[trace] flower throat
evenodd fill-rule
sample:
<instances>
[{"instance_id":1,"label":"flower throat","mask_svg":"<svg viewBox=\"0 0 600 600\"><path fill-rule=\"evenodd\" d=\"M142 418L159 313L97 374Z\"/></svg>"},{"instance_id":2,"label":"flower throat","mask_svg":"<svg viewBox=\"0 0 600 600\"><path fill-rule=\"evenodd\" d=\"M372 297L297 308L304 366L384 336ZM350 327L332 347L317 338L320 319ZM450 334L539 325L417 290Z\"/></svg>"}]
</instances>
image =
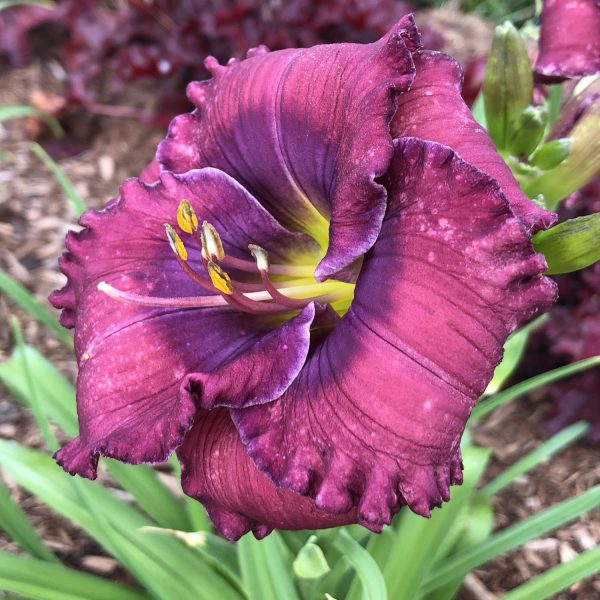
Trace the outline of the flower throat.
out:
<instances>
[{"instance_id":1,"label":"flower throat","mask_svg":"<svg viewBox=\"0 0 600 600\"><path fill-rule=\"evenodd\" d=\"M315 265L297 265L271 264L267 250L253 243L248 246L252 260L240 259L226 254L219 234L213 225L205 221L200 226L198 217L188 200L183 199L179 204L177 212L177 224L201 250L203 269L199 270L190 265L187 248L180 236L170 224L164 224L167 239L180 267L191 280L210 293L206 295L183 297L170 297L148 296L122 291L104 282L98 283L98 289L105 294L122 302L152 307L193 308L225 307L252 314L277 314L292 313L301 310L311 302L332 306L340 316L347 311L353 299L355 285L334 280L319 283L313 276ZM256 282L241 281L230 276L229 271L236 271L248 276L255 276Z\"/></svg>"}]
</instances>

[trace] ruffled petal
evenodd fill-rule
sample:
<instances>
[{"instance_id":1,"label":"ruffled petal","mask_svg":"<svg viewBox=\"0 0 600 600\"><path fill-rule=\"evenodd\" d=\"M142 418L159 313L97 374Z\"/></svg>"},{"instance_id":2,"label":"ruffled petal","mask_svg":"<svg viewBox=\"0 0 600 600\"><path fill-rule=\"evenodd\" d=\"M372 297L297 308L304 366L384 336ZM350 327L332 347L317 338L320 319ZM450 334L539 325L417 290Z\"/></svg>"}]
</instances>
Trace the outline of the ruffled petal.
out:
<instances>
[{"instance_id":1,"label":"ruffled petal","mask_svg":"<svg viewBox=\"0 0 600 600\"><path fill-rule=\"evenodd\" d=\"M220 66L212 57L205 62L213 77L210 81L191 83L188 88L188 98L199 108L193 113L177 117L171 124L168 135L159 148L158 158L165 169L177 172L211 165L228 173L253 193L274 216L290 228L311 233L324 247L327 242L327 217L331 216L328 252L316 271L321 280L340 271L369 249L375 241L385 210L386 190L374 180L385 173L392 155L392 145L389 128L397 92L407 90L415 76L411 53L420 43L412 17L405 17L380 40L372 44L337 44L269 53L265 48L250 50L247 59Z\"/></svg>"},{"instance_id":2,"label":"ruffled petal","mask_svg":"<svg viewBox=\"0 0 600 600\"><path fill-rule=\"evenodd\" d=\"M544 0L541 17L540 40L540 49L534 70L538 80L547 83L557 82L570 78L578 78L600 72L600 0Z\"/></svg>"},{"instance_id":3,"label":"ruffled petal","mask_svg":"<svg viewBox=\"0 0 600 600\"><path fill-rule=\"evenodd\" d=\"M555 297L554 283L542 276L547 263L531 249L530 238L514 215L496 182L458 157L450 148L412 138L399 139L387 181L390 201L379 239L365 260L357 285L354 302L335 330L313 351L301 373L279 400L268 404L230 411L244 443L258 468L270 476L276 484L314 498L319 509L339 515L358 507L357 521L378 532L404 503L423 516L449 498L449 484L461 482L460 438L471 411L500 361L504 342L517 325L551 303Z\"/></svg>"},{"instance_id":4,"label":"ruffled petal","mask_svg":"<svg viewBox=\"0 0 600 600\"><path fill-rule=\"evenodd\" d=\"M392 123L392 134L396 137L413 136L432 141L451 147L465 160L497 181L500 185L515 215L532 232L549 227L556 219L555 215L540 208L524 194L484 128L476 122L461 96L462 74L459 63L447 55L439 52L422 51L415 54L414 58L417 75L410 91L399 96L398 109Z\"/></svg>"},{"instance_id":5,"label":"ruffled petal","mask_svg":"<svg viewBox=\"0 0 600 600\"><path fill-rule=\"evenodd\" d=\"M306 529L321 529L355 522L357 512L352 510L346 515L332 515L319 510L312 500L277 486L257 469L248 455L231 420L228 411L224 409L216 409L209 412L202 412L177 453L182 465L182 485L185 493L203 503L219 533L228 539L236 540L251 529L256 537L262 538L274 528L291 530Z\"/></svg>"},{"instance_id":6,"label":"ruffled petal","mask_svg":"<svg viewBox=\"0 0 600 600\"><path fill-rule=\"evenodd\" d=\"M227 253L247 257L247 245L254 242L270 250L271 255L281 260L315 250L315 244L305 235L286 231L245 190L225 174L214 169L202 169L179 176L163 172L160 182L149 186L138 180L128 180L121 189L121 198L102 211L85 213L80 223L87 229L67 236L68 252L60 263L69 283L51 297L52 304L63 309L62 323L75 328L75 348L79 366L77 393L80 436L59 451L56 458L67 471L94 478L99 454L132 463L163 461L182 441L184 435L191 426L197 409L193 394L177 394L186 373L217 370L231 361L244 363L262 358L246 391L252 400L276 398L298 371L308 351L306 340L315 309L309 307L280 330L272 317L257 317L226 308L205 308L147 307L119 302L96 289L101 280L122 291L148 296L171 297L201 296L209 293L184 274L166 240L163 223L174 220L180 199L187 198L201 218L206 218L219 229ZM202 269L199 249L190 247L188 263ZM267 355L283 339L290 351ZM245 403L242 386L236 386L241 405ZM259 382L270 378L271 386ZM275 369L268 360L278 361ZM219 385L227 385L223 375Z\"/></svg>"},{"instance_id":7,"label":"ruffled petal","mask_svg":"<svg viewBox=\"0 0 600 600\"><path fill-rule=\"evenodd\" d=\"M315 308L312 302L297 316L261 338L252 348L218 369L210 372L190 373L182 381L181 396L193 398L202 409L210 409L216 406L242 407L269 402L281 395L299 372L304 363L308 353L310 342L310 328L315 316Z\"/></svg>"}]
</instances>

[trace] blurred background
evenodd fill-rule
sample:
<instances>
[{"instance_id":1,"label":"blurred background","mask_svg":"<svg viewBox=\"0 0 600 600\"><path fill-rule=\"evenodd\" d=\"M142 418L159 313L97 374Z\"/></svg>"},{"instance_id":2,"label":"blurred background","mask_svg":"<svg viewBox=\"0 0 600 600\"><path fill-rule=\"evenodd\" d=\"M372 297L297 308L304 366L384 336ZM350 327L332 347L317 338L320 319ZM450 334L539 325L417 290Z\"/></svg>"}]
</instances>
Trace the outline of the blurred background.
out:
<instances>
[{"instance_id":1,"label":"blurred background","mask_svg":"<svg viewBox=\"0 0 600 600\"><path fill-rule=\"evenodd\" d=\"M25 342L70 382L74 382L76 369L68 339L49 321L57 315L47 306L46 296L65 282L57 267L67 230L72 227L83 204L97 209L116 196L122 180L137 175L151 160L172 116L192 109L185 97L185 83L208 76L201 62L210 53L225 63L231 56L243 57L247 49L263 43L273 49L342 41L369 42L379 38L401 15L415 10L425 47L447 51L459 60L465 72L464 99L472 105L480 90L494 27L506 19L530 32L535 47L536 2L525 0L454 1L338 0L213 0L60 0L36 4L0 2L0 150L0 381L0 438L34 449L45 449L46 443L34 415L18 399L24 392L14 380L15 334L10 315L16 315ZM518 397L472 427L474 443L493 449L481 487L560 430L584 418L593 424L574 432L567 447L549 457L543 467L518 476L511 485L492 496L494 530L505 528L600 483L599 449L600 435L600 378L597 368ZM531 333L523 360L510 376L510 384L600 353L600 271L597 266L560 278L561 300L548 319ZM467 576L458 598L491 600L553 566L563 564L600 543L600 513L597 508L571 523L490 561ZM28 490L9 469L1 469L0 478L13 502L22 509L44 544L68 567L134 586L130 572L94 538ZM600 210L600 184L591 184L561 207L563 219ZM600 598L600 578L592 577L555 596L563 600ZM0 531L0 551L20 555L24 550L7 531ZM167 467L159 469L159 480L176 494L180 494L177 476ZM100 479L120 497L131 498L106 471Z\"/></svg>"}]
</instances>

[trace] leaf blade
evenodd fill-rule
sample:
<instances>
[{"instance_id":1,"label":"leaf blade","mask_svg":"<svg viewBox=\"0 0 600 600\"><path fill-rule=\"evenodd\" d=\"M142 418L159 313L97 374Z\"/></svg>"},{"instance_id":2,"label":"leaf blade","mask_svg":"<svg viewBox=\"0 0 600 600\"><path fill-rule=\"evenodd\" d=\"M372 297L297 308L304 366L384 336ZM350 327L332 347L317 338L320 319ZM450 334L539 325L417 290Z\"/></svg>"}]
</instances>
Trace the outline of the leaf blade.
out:
<instances>
[{"instance_id":1,"label":"leaf blade","mask_svg":"<svg viewBox=\"0 0 600 600\"><path fill-rule=\"evenodd\" d=\"M565 221L547 230L537 233L533 239L534 249L544 255L548 264L546 274L550 275L573 272L589 266L600 260L600 212Z\"/></svg>"}]
</instances>

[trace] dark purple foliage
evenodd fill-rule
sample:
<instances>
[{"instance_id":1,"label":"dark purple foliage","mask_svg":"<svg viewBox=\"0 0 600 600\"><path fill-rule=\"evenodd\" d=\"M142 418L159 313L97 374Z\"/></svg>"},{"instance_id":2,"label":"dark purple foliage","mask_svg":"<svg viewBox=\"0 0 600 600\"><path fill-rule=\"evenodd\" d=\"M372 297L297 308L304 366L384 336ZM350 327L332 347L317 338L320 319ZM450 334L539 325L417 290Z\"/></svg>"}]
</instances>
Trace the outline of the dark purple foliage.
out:
<instances>
[{"instance_id":1,"label":"dark purple foliage","mask_svg":"<svg viewBox=\"0 0 600 600\"><path fill-rule=\"evenodd\" d=\"M537 357L535 353L530 360L532 370L541 371L600 354L600 262L584 270L555 277L559 287L559 300L550 312L550 320L534 340L535 350L548 355L542 363L534 365ZM600 444L600 370L596 368L576 376L566 381L551 386L550 391L554 404L548 425L553 432L581 419L586 419L592 422L592 428L588 434L588 440ZM600 177L572 199L566 202L560 213L563 220L593 213L600 212Z\"/></svg>"},{"instance_id":2,"label":"dark purple foliage","mask_svg":"<svg viewBox=\"0 0 600 600\"><path fill-rule=\"evenodd\" d=\"M139 78L151 78L163 82L163 93L156 109L159 125L166 125L170 117L189 108L183 93L185 82L209 77L201 61L208 55L214 55L220 62L243 57L248 49L263 44L274 50L291 47L307 47L322 43L346 42L367 43L380 38L410 7L407 2L396 0L328 0L318 3L307 0L286 0L279 2L256 0L226 0L222 2L207 0L131 0L124 9L107 9L107 3L96 0L58 0L54 10L26 7L8 9L0 13L0 52L14 67L26 64L30 57L29 39L43 22L65 28L69 34L60 52L68 77L71 103L84 105L92 111L103 112L107 108L99 105L95 79L102 76L114 91L120 91L128 83ZM438 48L443 43L440 35L425 29L425 47ZM136 110L121 106L121 111L107 109L113 114L136 114Z\"/></svg>"}]
</instances>

